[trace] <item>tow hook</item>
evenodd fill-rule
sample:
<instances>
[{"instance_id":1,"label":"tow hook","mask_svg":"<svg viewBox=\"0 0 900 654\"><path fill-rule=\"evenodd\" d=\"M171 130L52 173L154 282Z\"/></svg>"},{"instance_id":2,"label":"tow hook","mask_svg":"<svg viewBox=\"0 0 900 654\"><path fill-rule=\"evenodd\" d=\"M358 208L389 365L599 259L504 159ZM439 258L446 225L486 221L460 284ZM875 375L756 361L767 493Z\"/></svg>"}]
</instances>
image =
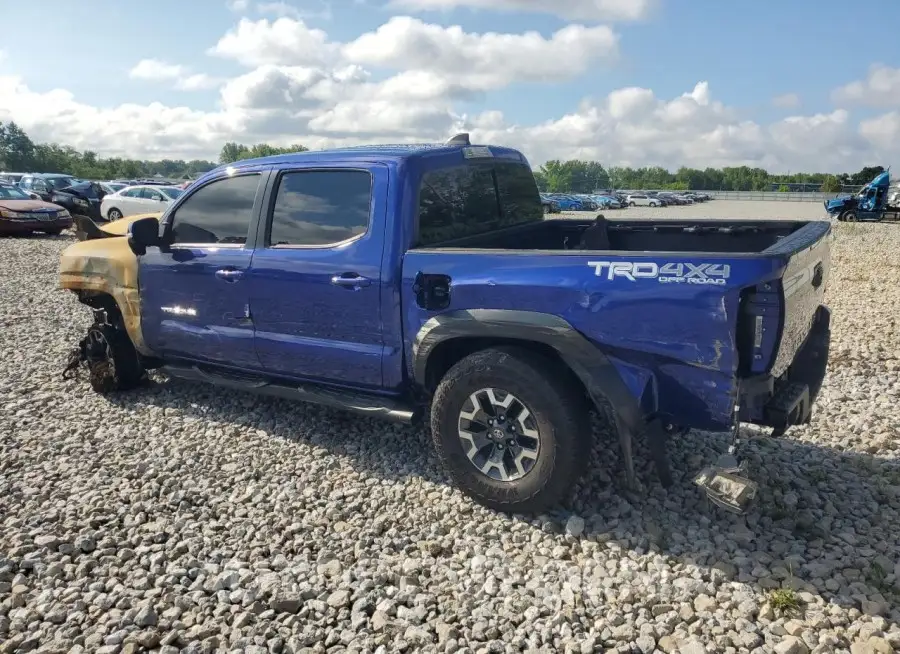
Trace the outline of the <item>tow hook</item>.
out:
<instances>
[{"instance_id":1,"label":"tow hook","mask_svg":"<svg viewBox=\"0 0 900 654\"><path fill-rule=\"evenodd\" d=\"M747 477L745 463L739 460L740 435L739 404L735 402L734 417L731 442L727 452L721 455L715 463L702 470L694 479L694 483L704 490L709 500L717 506L733 513L744 514L758 493L758 484Z\"/></svg>"}]
</instances>

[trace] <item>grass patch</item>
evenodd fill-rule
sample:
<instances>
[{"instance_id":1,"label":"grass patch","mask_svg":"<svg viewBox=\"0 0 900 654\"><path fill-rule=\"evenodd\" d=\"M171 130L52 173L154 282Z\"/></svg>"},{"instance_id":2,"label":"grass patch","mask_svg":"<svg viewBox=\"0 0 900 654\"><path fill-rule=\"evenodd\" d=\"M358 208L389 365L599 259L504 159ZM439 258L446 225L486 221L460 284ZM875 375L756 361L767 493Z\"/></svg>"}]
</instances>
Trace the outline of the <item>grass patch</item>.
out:
<instances>
[{"instance_id":1,"label":"grass patch","mask_svg":"<svg viewBox=\"0 0 900 654\"><path fill-rule=\"evenodd\" d=\"M771 592L769 599L770 605L776 613L782 616L796 615L800 613L802 608L802 603L794 590L790 588L781 588Z\"/></svg>"}]
</instances>

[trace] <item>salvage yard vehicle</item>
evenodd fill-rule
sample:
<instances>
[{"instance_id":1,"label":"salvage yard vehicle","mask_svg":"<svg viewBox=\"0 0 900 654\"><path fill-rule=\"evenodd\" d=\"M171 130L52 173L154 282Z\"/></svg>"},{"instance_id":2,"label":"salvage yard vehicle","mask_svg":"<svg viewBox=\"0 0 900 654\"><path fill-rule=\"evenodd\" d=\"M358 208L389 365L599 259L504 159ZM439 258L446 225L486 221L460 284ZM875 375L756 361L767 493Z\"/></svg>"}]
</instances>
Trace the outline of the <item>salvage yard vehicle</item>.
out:
<instances>
[{"instance_id":1,"label":"salvage yard vehicle","mask_svg":"<svg viewBox=\"0 0 900 654\"><path fill-rule=\"evenodd\" d=\"M105 196L101 205L100 212L104 219L114 221L126 216L164 210L167 205L179 197L184 192L180 188L173 186L145 185L126 187L114 193Z\"/></svg>"},{"instance_id":2,"label":"salvage yard vehicle","mask_svg":"<svg viewBox=\"0 0 900 654\"><path fill-rule=\"evenodd\" d=\"M65 208L45 201L33 199L30 195L14 185L0 182L0 235L26 235L35 232L40 232L52 235L57 235L72 226L72 218Z\"/></svg>"},{"instance_id":3,"label":"salvage yard vehicle","mask_svg":"<svg viewBox=\"0 0 900 654\"><path fill-rule=\"evenodd\" d=\"M630 195L626 197L627 205L631 207L640 206L648 206L653 207L664 206L665 202L658 198L644 194L639 193Z\"/></svg>"},{"instance_id":4,"label":"salvage yard vehicle","mask_svg":"<svg viewBox=\"0 0 900 654\"><path fill-rule=\"evenodd\" d=\"M206 173L159 216L127 218L100 229L61 253L60 284L94 310L95 320L67 363L67 376L86 368L93 389L103 394L140 385L147 369L161 369L171 377L334 407L411 424L429 414L433 445L454 483L477 501L501 511L534 513L561 502L586 468L592 446L590 411L607 416L618 435L627 482L635 485L634 438L646 438L663 485L672 484L665 443L694 429L732 432L730 451L696 480L717 503L740 512L756 490L740 466L737 427L742 420L783 430L808 421L825 373L830 337L830 312L822 303L830 267L830 222L708 220L688 221L546 219L528 160L518 151L501 146L472 146L463 134L443 144L375 146L287 154L233 163Z\"/></svg>"},{"instance_id":5,"label":"salvage yard vehicle","mask_svg":"<svg viewBox=\"0 0 900 654\"><path fill-rule=\"evenodd\" d=\"M900 207L891 205L889 196L890 182L890 171L884 171L867 184L855 195L844 195L825 202L824 205L827 213L842 222L879 222L886 219L891 220L900 220Z\"/></svg>"}]
</instances>

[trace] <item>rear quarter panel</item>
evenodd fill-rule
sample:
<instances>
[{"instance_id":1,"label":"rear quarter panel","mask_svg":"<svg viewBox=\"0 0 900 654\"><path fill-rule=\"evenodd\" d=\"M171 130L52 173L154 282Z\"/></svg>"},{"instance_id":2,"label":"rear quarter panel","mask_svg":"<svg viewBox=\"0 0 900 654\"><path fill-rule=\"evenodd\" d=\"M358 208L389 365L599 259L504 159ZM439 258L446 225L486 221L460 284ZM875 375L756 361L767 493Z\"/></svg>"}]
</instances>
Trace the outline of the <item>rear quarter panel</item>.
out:
<instances>
[{"instance_id":1,"label":"rear quarter panel","mask_svg":"<svg viewBox=\"0 0 900 654\"><path fill-rule=\"evenodd\" d=\"M741 288L780 276L784 266L776 259L739 255L665 254L617 256L604 253L578 254L493 251L411 250L404 257L402 283L406 362L412 362L412 341L425 322L438 313L417 306L412 288L418 271L452 277L449 311L483 308L543 312L563 318L601 349L611 360L645 411L662 413L678 424L705 429L725 429L730 424L734 398L734 379L738 364L735 336ZM691 270L713 270L702 264L727 266L727 277L711 275L712 283L699 283L685 280ZM640 263L632 276L610 275L609 263ZM677 272L680 263L682 275L648 275L654 268ZM702 279L702 273L694 273L694 279Z\"/></svg>"}]
</instances>

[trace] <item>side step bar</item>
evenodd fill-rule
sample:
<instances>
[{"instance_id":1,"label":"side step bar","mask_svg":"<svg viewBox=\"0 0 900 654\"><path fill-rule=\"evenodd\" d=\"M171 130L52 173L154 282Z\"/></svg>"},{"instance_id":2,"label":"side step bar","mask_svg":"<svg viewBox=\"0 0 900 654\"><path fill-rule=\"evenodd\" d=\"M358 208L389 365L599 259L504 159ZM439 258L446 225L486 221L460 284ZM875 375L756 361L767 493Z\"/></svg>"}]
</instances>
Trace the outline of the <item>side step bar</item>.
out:
<instances>
[{"instance_id":1,"label":"side step bar","mask_svg":"<svg viewBox=\"0 0 900 654\"><path fill-rule=\"evenodd\" d=\"M357 392L306 384L291 385L269 381L263 378L230 376L206 371L195 365L169 364L161 368L162 372L179 379L190 381L211 383L217 386L295 401L306 402L343 410L360 415L387 420L404 424L415 424L422 418L421 410L389 398Z\"/></svg>"}]
</instances>

